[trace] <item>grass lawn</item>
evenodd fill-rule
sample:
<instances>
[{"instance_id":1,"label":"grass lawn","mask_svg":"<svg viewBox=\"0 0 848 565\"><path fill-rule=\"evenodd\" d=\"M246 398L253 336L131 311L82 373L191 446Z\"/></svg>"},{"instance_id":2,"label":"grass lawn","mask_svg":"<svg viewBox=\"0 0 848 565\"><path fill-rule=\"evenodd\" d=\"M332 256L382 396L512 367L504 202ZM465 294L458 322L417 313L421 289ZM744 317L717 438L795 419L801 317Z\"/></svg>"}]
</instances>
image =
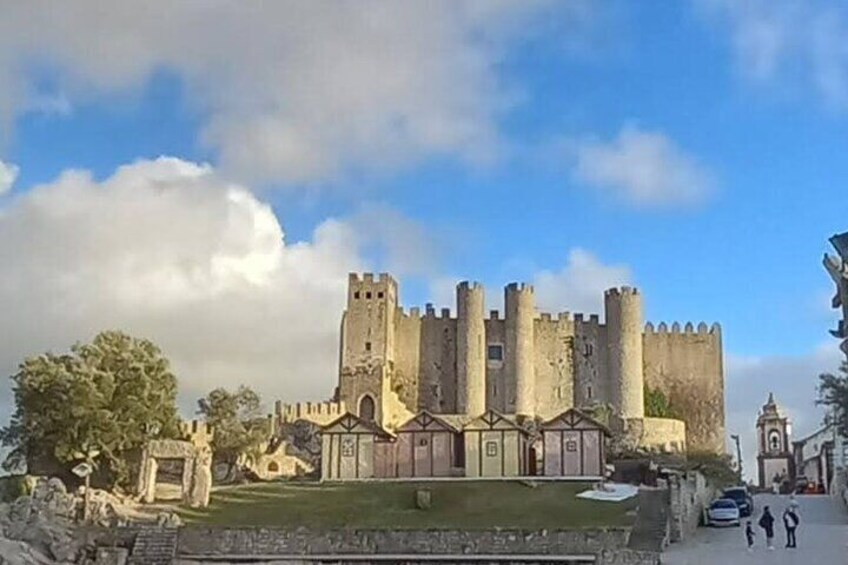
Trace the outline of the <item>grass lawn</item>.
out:
<instances>
[{"instance_id":1,"label":"grass lawn","mask_svg":"<svg viewBox=\"0 0 848 565\"><path fill-rule=\"evenodd\" d=\"M574 497L589 486L572 483L539 483L534 488L518 482L482 482L418 483L391 482L318 484L302 483L266 483L216 489L212 494L210 505L207 509L179 509L181 516L189 524L207 524L237 526L385 529L451 528L486 529L493 527L535 529L571 528L632 525L636 498L620 503L589 501ZM415 508L414 495L416 488L426 488L432 491L432 507L426 511Z\"/></svg>"}]
</instances>

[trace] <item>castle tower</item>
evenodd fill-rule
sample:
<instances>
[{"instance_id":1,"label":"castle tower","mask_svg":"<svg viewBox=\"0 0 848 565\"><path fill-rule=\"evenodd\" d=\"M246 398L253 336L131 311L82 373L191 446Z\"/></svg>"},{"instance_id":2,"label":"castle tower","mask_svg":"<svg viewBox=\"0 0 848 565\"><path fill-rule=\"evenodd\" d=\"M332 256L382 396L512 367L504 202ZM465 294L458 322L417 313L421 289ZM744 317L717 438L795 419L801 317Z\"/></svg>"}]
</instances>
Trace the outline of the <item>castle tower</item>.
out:
<instances>
[{"instance_id":1,"label":"castle tower","mask_svg":"<svg viewBox=\"0 0 848 565\"><path fill-rule=\"evenodd\" d=\"M642 333L643 324L642 301L637 289L629 287L608 289L605 293L605 309L608 343L608 359L610 394L613 408L622 419L644 418L643 338Z\"/></svg>"},{"instance_id":2,"label":"castle tower","mask_svg":"<svg viewBox=\"0 0 848 565\"><path fill-rule=\"evenodd\" d=\"M764 488L771 487L774 483L782 484L787 481L789 485L794 485L794 461L790 448L790 423L788 418L783 415L775 401L774 396L770 393L767 402L762 408L757 420L758 452L758 476L760 486Z\"/></svg>"},{"instance_id":3,"label":"castle tower","mask_svg":"<svg viewBox=\"0 0 848 565\"><path fill-rule=\"evenodd\" d=\"M506 327L505 354L506 378L514 385L515 397L515 414L531 417L535 415L534 331L535 305L534 289L531 285L512 283L505 288Z\"/></svg>"},{"instance_id":4,"label":"castle tower","mask_svg":"<svg viewBox=\"0 0 848 565\"><path fill-rule=\"evenodd\" d=\"M478 416L486 411L486 341L484 317L485 300L483 287L478 283L470 284L466 280L457 286L457 350L456 354L457 372L457 413Z\"/></svg>"},{"instance_id":5,"label":"castle tower","mask_svg":"<svg viewBox=\"0 0 848 565\"><path fill-rule=\"evenodd\" d=\"M352 272L349 276L347 307L342 319L339 391L339 400L344 402L348 410L365 419L381 422L384 392L390 387L387 380L395 359L395 314L398 303L397 282L385 272L376 279L372 273L364 273L361 278Z\"/></svg>"}]
</instances>

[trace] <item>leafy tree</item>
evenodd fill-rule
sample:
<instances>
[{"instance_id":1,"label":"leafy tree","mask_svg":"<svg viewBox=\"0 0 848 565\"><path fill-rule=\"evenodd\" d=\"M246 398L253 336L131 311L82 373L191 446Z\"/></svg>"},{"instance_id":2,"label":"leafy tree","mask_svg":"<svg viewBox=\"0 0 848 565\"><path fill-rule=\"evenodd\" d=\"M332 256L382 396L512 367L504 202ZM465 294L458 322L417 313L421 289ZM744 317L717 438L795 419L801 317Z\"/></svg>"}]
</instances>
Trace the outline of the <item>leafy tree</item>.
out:
<instances>
[{"instance_id":1,"label":"leafy tree","mask_svg":"<svg viewBox=\"0 0 848 565\"><path fill-rule=\"evenodd\" d=\"M126 482L129 477L129 459L156 430L156 437L177 437L179 430L176 402L176 380L159 348L149 341L132 337L118 331L106 331L97 335L90 344L74 344L70 353L58 355L51 353L25 359L12 379L15 402L15 411L8 426L0 429L0 443L11 449L3 465L8 470L23 468L26 464L38 461L67 469L79 460L88 460L99 467L99 474L112 486Z\"/></svg>"},{"instance_id":2,"label":"leafy tree","mask_svg":"<svg viewBox=\"0 0 848 565\"><path fill-rule=\"evenodd\" d=\"M667 396L660 390L650 388L646 383L644 386L644 409L646 417L663 418L671 418L680 419L677 411L673 409Z\"/></svg>"},{"instance_id":3,"label":"leafy tree","mask_svg":"<svg viewBox=\"0 0 848 565\"><path fill-rule=\"evenodd\" d=\"M234 393L222 388L217 388L208 393L206 397L198 400L198 413L213 427L214 433L212 444L215 461L228 464L228 479L234 477L240 458L244 455L254 455L261 443L270 439L271 432L261 410L261 400L258 394L247 386L240 386Z\"/></svg>"},{"instance_id":4,"label":"leafy tree","mask_svg":"<svg viewBox=\"0 0 848 565\"><path fill-rule=\"evenodd\" d=\"M819 375L818 399L817 403L830 409L832 420L842 435L848 436L848 362L843 361L839 369L839 374L824 373Z\"/></svg>"}]
</instances>

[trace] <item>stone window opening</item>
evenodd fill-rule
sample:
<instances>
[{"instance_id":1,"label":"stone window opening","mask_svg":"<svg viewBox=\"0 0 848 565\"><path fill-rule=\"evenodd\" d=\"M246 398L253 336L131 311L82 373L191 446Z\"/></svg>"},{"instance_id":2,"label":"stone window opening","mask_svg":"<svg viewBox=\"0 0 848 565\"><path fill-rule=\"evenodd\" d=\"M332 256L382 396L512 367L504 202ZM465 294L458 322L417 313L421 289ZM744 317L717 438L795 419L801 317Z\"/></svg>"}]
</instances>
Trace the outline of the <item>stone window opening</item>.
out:
<instances>
[{"instance_id":1,"label":"stone window opening","mask_svg":"<svg viewBox=\"0 0 848 565\"><path fill-rule=\"evenodd\" d=\"M592 386L590 385L588 386L587 387L587 397L590 401L593 397L593 393Z\"/></svg>"},{"instance_id":2,"label":"stone window opening","mask_svg":"<svg viewBox=\"0 0 848 565\"><path fill-rule=\"evenodd\" d=\"M593 346L592 344L588 342L584 344L584 354L587 358L588 357L593 355Z\"/></svg>"},{"instance_id":3,"label":"stone window opening","mask_svg":"<svg viewBox=\"0 0 848 565\"><path fill-rule=\"evenodd\" d=\"M383 299L384 297L384 292L380 291L377 295L378 299Z\"/></svg>"},{"instance_id":4,"label":"stone window opening","mask_svg":"<svg viewBox=\"0 0 848 565\"><path fill-rule=\"evenodd\" d=\"M278 473L279 471L279 466L277 462L273 461L268 464L267 471L270 473Z\"/></svg>"},{"instance_id":5,"label":"stone window opening","mask_svg":"<svg viewBox=\"0 0 848 565\"><path fill-rule=\"evenodd\" d=\"M354 295L354 299L359 299L360 297L360 292L358 291L356 291L352 294Z\"/></svg>"},{"instance_id":6,"label":"stone window opening","mask_svg":"<svg viewBox=\"0 0 848 565\"><path fill-rule=\"evenodd\" d=\"M365 298L370 300L372 297L372 293L369 291L370 292L366 292Z\"/></svg>"},{"instance_id":7,"label":"stone window opening","mask_svg":"<svg viewBox=\"0 0 848 565\"><path fill-rule=\"evenodd\" d=\"M372 344L370 341L366 341L365 344L365 350L366 352L370 352L372 349Z\"/></svg>"},{"instance_id":8,"label":"stone window opening","mask_svg":"<svg viewBox=\"0 0 848 565\"><path fill-rule=\"evenodd\" d=\"M488 345L487 352L487 356L488 360L493 361L503 361L503 346L499 344Z\"/></svg>"}]
</instances>

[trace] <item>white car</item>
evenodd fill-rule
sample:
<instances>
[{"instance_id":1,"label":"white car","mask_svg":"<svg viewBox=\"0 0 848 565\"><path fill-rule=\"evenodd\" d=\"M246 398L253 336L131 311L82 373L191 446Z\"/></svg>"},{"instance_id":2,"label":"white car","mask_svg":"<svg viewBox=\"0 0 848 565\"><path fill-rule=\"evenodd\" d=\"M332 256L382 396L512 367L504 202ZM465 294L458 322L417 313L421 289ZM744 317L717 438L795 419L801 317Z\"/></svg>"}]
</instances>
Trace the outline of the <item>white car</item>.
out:
<instances>
[{"instance_id":1,"label":"white car","mask_svg":"<svg viewBox=\"0 0 848 565\"><path fill-rule=\"evenodd\" d=\"M707 512L708 518L708 525L713 526L740 526L740 512L737 504L734 500L727 498L723 498L715 501L711 504Z\"/></svg>"}]
</instances>

